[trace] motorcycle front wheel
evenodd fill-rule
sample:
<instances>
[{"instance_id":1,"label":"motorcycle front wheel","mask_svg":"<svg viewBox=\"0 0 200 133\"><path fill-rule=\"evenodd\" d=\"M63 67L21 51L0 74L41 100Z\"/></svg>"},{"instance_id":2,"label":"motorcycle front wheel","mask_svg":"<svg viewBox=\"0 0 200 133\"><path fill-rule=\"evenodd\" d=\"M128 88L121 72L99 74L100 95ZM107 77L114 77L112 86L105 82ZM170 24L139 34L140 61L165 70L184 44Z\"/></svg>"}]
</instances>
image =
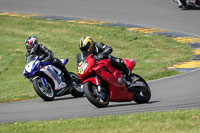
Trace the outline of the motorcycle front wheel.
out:
<instances>
[{"instance_id":1,"label":"motorcycle front wheel","mask_svg":"<svg viewBox=\"0 0 200 133\"><path fill-rule=\"evenodd\" d=\"M109 103L109 97L107 92L105 88L103 87L102 86L99 92L98 88L99 87L95 85L90 82L88 82L84 83L84 87L83 85L85 95L90 102L95 106L99 108L107 107Z\"/></svg>"},{"instance_id":2,"label":"motorcycle front wheel","mask_svg":"<svg viewBox=\"0 0 200 133\"><path fill-rule=\"evenodd\" d=\"M52 86L47 80L46 83L47 85L45 86L43 85L41 80L40 78L36 78L33 82L33 87L37 94L45 101L50 101L54 100L55 94Z\"/></svg>"},{"instance_id":3,"label":"motorcycle front wheel","mask_svg":"<svg viewBox=\"0 0 200 133\"><path fill-rule=\"evenodd\" d=\"M149 86L145 80L140 76L136 74L131 74L131 78L132 82L139 84L143 84L144 86L134 88L134 98L133 100L137 103L142 104L140 103L145 103L149 102L149 101L151 97L151 91Z\"/></svg>"}]
</instances>

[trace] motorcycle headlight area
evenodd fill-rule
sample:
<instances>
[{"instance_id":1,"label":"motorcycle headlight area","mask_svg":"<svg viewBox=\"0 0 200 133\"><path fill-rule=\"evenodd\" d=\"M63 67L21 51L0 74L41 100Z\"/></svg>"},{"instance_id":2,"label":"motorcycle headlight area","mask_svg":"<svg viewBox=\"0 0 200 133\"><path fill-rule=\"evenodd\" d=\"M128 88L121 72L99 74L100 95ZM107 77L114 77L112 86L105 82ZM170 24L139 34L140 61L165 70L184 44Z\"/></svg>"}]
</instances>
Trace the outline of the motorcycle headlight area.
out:
<instances>
[{"instance_id":1,"label":"motorcycle headlight area","mask_svg":"<svg viewBox=\"0 0 200 133\"><path fill-rule=\"evenodd\" d=\"M31 72L34 68L38 67L39 63L39 61L32 61L25 66L25 70L30 73L31 73Z\"/></svg>"}]
</instances>

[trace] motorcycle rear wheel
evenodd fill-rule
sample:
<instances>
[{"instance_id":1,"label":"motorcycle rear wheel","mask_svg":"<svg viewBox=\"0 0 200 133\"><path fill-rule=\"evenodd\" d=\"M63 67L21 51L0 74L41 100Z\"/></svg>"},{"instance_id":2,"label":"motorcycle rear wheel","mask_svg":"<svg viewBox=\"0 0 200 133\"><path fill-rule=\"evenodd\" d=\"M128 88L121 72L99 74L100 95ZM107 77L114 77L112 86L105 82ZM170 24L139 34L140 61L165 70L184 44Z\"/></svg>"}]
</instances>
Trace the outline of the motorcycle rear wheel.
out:
<instances>
[{"instance_id":1,"label":"motorcycle rear wheel","mask_svg":"<svg viewBox=\"0 0 200 133\"><path fill-rule=\"evenodd\" d=\"M90 102L95 106L99 108L107 107L109 103L109 97L107 92L104 87L101 87L101 92L98 92L98 90L97 86L91 83L91 82L88 82L84 83L84 87L83 85L85 95Z\"/></svg>"},{"instance_id":2,"label":"motorcycle rear wheel","mask_svg":"<svg viewBox=\"0 0 200 133\"><path fill-rule=\"evenodd\" d=\"M141 88L137 87L139 88L134 88L134 98L133 100L137 103L141 104L142 103L148 103L151 97L151 91L149 86L145 80L140 76L136 74L131 74L131 80L136 83L139 82L145 85L146 86Z\"/></svg>"},{"instance_id":3,"label":"motorcycle rear wheel","mask_svg":"<svg viewBox=\"0 0 200 133\"><path fill-rule=\"evenodd\" d=\"M73 82L72 85L73 83L73 88L71 92L71 95L75 97L82 97L84 94L83 88L80 86L83 85L79 82ZM72 78L73 79L78 81L79 79L79 78L75 73L71 72L70 73L70 74Z\"/></svg>"},{"instance_id":4,"label":"motorcycle rear wheel","mask_svg":"<svg viewBox=\"0 0 200 133\"><path fill-rule=\"evenodd\" d=\"M55 94L54 90L53 89L51 84L47 82L45 83L47 83L47 87L43 86L41 79L38 78L34 80L33 83L33 87L37 94L45 101L50 101L54 100Z\"/></svg>"}]
</instances>

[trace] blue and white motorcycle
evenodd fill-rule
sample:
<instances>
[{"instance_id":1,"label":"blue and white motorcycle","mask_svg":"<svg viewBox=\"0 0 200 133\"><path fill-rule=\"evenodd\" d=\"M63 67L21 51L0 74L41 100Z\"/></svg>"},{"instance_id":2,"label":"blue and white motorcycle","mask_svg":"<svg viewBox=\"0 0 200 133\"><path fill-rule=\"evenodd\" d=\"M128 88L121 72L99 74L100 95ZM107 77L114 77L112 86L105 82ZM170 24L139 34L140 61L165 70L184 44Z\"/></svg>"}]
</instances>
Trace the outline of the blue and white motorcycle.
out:
<instances>
[{"instance_id":1,"label":"blue and white motorcycle","mask_svg":"<svg viewBox=\"0 0 200 133\"><path fill-rule=\"evenodd\" d=\"M33 83L33 87L37 94L45 101L50 101L54 100L55 97L61 96L69 94L73 95L75 97L82 97L84 94L83 88L81 87L81 83L79 82L79 78L75 73L71 72L70 73L72 80L68 81L65 80L61 71L61 70L54 66L49 62L43 62L39 60L40 58L40 56L35 55L31 55L27 57L27 64L25 65L25 69L23 73L24 76L29 79L29 81ZM68 61L68 59L63 59L61 60L64 65L66 65Z\"/></svg>"}]
</instances>

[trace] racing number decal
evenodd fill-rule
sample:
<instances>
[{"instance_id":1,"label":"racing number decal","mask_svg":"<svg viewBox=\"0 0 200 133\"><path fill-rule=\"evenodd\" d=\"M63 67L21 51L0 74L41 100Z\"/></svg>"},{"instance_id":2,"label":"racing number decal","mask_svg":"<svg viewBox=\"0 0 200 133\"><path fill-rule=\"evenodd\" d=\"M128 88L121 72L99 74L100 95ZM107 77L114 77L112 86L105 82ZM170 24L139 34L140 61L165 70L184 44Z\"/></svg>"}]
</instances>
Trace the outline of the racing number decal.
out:
<instances>
[{"instance_id":1,"label":"racing number decal","mask_svg":"<svg viewBox=\"0 0 200 133\"><path fill-rule=\"evenodd\" d=\"M78 67L77 73L79 74L83 74L88 65L88 63L87 62L83 63L82 62L78 64L80 64Z\"/></svg>"}]
</instances>

